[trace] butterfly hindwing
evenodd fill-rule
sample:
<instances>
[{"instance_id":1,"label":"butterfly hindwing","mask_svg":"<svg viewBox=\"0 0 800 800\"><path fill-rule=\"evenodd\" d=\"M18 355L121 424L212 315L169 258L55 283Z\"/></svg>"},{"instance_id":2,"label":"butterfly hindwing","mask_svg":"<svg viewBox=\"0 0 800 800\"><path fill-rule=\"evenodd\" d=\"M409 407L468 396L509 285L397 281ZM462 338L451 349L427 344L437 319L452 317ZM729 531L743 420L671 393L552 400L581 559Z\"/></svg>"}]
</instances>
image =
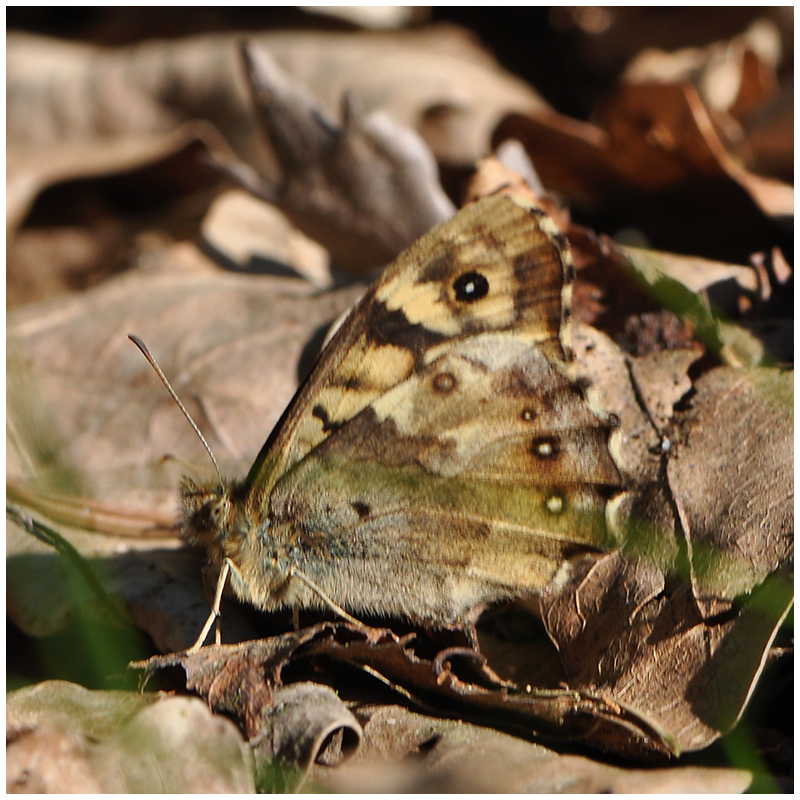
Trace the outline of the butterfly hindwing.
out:
<instances>
[{"instance_id":1,"label":"butterfly hindwing","mask_svg":"<svg viewBox=\"0 0 800 800\"><path fill-rule=\"evenodd\" d=\"M507 334L482 334L462 341L380 397L311 452L279 481L271 498L270 517L279 529L294 531L300 568L327 592L337 595L342 575L318 566L335 562L338 570L359 572L363 585L381 586L387 563L403 572L402 583L416 587L413 607L421 615L456 623L481 599L482 603L525 594L546 584L562 563L577 552L608 546L603 510L606 490L619 483L619 475L607 449L609 425L589 408L579 388L539 351Z\"/></svg>"}]
</instances>

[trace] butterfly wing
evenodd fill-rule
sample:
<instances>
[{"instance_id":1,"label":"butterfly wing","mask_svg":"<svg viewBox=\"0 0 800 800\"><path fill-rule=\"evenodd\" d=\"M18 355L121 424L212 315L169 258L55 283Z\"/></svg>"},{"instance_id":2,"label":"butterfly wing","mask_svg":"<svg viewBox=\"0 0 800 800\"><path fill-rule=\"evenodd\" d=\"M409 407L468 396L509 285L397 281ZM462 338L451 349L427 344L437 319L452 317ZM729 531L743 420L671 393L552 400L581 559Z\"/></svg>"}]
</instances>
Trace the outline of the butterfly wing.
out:
<instances>
[{"instance_id":1,"label":"butterfly wing","mask_svg":"<svg viewBox=\"0 0 800 800\"><path fill-rule=\"evenodd\" d=\"M307 382L302 386L258 456L246 480L251 492L251 514L264 510L271 488L289 469L378 398L413 375L430 356L462 340L487 332L510 331L516 339L538 347L552 359L564 360L566 327L562 323L569 313L572 266L562 237L545 213L534 206L505 196L483 199L461 210L455 217L427 233L393 263L361 299L326 348Z\"/></svg>"}]
</instances>

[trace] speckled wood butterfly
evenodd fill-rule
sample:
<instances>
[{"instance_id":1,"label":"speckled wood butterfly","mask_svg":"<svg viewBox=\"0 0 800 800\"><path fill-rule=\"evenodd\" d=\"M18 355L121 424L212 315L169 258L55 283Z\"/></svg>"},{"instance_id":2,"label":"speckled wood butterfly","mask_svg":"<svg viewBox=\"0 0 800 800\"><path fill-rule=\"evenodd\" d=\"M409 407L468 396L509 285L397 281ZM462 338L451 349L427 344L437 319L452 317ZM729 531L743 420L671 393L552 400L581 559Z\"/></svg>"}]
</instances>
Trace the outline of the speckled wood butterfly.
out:
<instances>
[{"instance_id":1,"label":"speckled wood butterfly","mask_svg":"<svg viewBox=\"0 0 800 800\"><path fill-rule=\"evenodd\" d=\"M202 489L186 478L182 487L185 539L206 548L216 572L230 573L231 588L239 598L263 610L331 606L356 614L399 617L435 627L470 627L489 603L537 594L572 557L609 546L604 507L621 479L607 446L611 424L586 399L585 386L570 376L568 334L573 266L565 241L542 209L505 195L479 200L422 237L383 272L342 324L269 438L244 481Z\"/></svg>"}]
</instances>

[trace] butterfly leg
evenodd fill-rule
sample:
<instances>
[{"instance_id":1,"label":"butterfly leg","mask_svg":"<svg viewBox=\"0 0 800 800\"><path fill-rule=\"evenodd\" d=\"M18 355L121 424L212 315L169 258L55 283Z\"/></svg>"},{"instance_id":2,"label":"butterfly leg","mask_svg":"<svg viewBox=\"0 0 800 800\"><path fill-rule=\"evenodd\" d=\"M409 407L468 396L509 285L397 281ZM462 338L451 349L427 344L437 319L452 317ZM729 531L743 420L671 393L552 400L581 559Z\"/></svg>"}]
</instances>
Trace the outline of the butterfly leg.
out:
<instances>
[{"instance_id":1,"label":"butterfly leg","mask_svg":"<svg viewBox=\"0 0 800 800\"><path fill-rule=\"evenodd\" d=\"M238 572L237 568L229 558L225 558L217 583L214 599L211 612L196 642L185 652L189 655L198 652L203 645L208 634L212 626L216 623L216 629L215 640L216 644L221 644L221 629L220 624L221 612L220 608L223 591L229 575L231 571Z\"/></svg>"},{"instance_id":2,"label":"butterfly leg","mask_svg":"<svg viewBox=\"0 0 800 800\"><path fill-rule=\"evenodd\" d=\"M294 576L298 578L317 594L330 608L347 621L361 628L368 628L364 623L347 613L342 607L337 604L315 583L309 578L297 567L293 565L290 569L290 577Z\"/></svg>"}]
</instances>

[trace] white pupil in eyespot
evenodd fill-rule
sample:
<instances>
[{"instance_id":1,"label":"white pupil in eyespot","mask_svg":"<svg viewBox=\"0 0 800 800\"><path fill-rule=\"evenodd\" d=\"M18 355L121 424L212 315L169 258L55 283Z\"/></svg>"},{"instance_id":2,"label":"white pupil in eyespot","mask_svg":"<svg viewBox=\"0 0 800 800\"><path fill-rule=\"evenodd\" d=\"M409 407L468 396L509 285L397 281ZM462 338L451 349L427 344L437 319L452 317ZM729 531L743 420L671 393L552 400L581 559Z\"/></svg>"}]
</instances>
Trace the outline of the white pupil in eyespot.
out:
<instances>
[{"instance_id":1,"label":"white pupil in eyespot","mask_svg":"<svg viewBox=\"0 0 800 800\"><path fill-rule=\"evenodd\" d=\"M556 495L552 495L546 499L546 506L549 512L553 514L560 514L563 509L563 500L560 496Z\"/></svg>"}]
</instances>

